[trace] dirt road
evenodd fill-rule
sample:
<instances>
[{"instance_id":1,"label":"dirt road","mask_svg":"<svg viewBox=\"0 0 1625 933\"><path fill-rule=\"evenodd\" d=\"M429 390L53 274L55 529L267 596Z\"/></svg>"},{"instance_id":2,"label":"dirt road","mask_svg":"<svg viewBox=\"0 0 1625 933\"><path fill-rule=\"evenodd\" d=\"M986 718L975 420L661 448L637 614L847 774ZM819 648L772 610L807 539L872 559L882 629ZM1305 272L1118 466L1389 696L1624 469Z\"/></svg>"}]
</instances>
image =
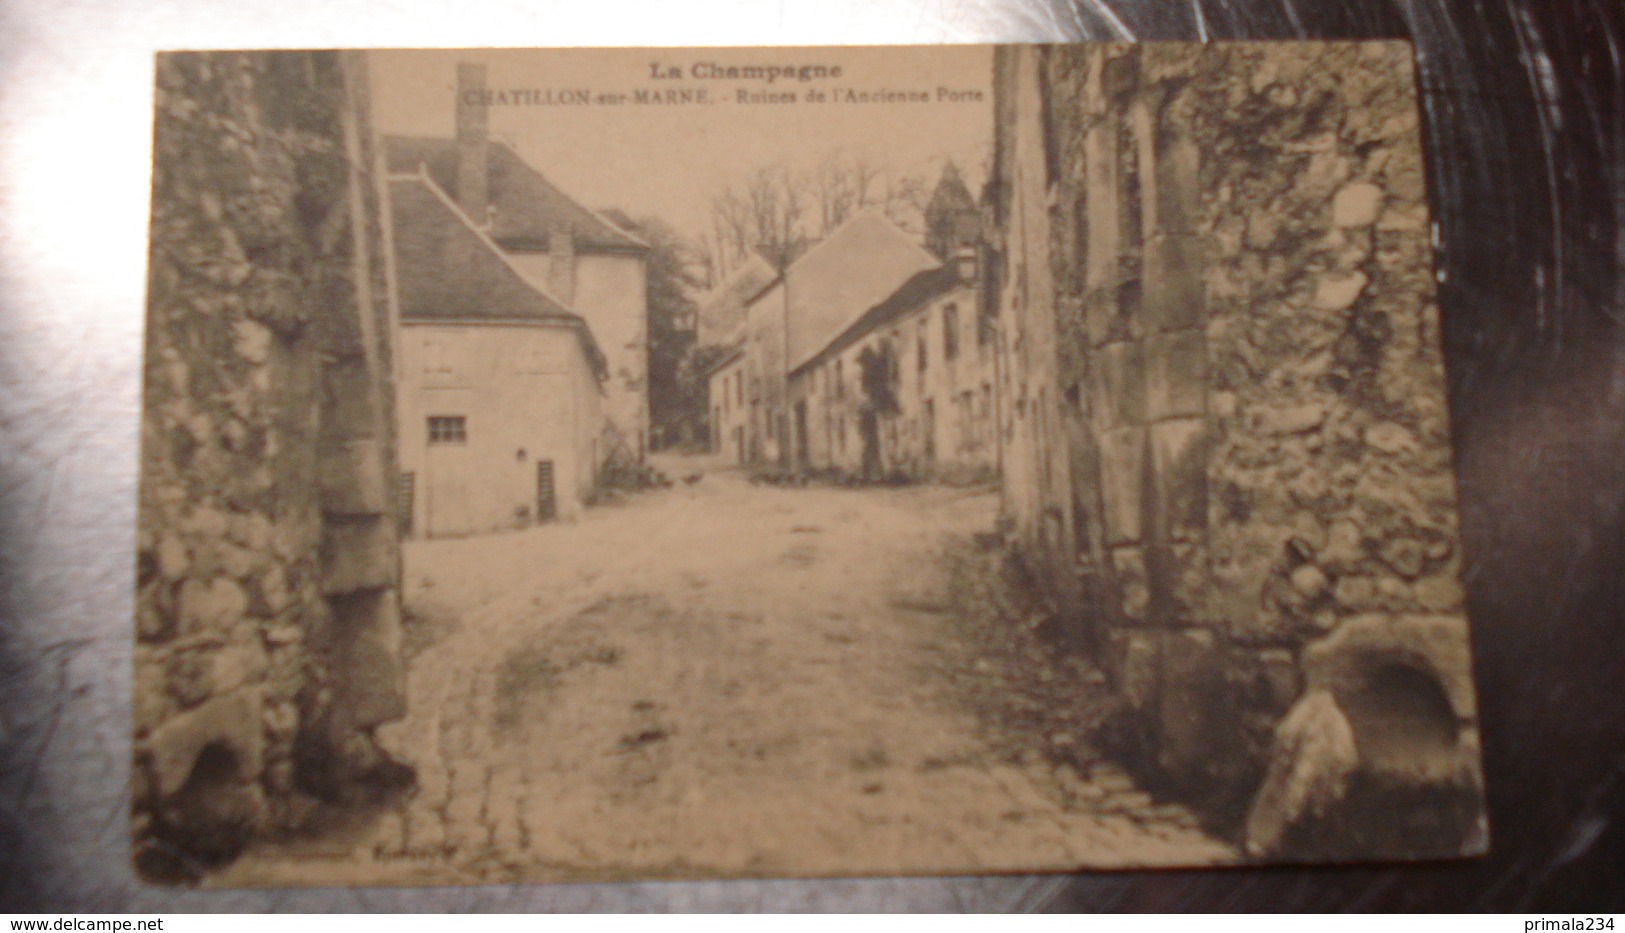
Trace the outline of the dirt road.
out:
<instances>
[{"instance_id":1,"label":"dirt road","mask_svg":"<svg viewBox=\"0 0 1625 933\"><path fill-rule=\"evenodd\" d=\"M433 879L482 881L944 872L1226 861L1232 850L1199 832L1189 812L1153 801L1109 763L1079 772L1000 748L940 669L955 607L948 604L943 550L992 526L994 492L933 487L863 490L754 486L734 472L707 471L701 481L591 509L581 521L501 535L411 544L407 555L408 601L421 626L410 672L409 716L383 730L383 744L418 769L419 789L405 805L326 854L368 880L411 882ZM259 852L230 872L242 884L308 873L319 861L307 847L298 866Z\"/></svg>"}]
</instances>

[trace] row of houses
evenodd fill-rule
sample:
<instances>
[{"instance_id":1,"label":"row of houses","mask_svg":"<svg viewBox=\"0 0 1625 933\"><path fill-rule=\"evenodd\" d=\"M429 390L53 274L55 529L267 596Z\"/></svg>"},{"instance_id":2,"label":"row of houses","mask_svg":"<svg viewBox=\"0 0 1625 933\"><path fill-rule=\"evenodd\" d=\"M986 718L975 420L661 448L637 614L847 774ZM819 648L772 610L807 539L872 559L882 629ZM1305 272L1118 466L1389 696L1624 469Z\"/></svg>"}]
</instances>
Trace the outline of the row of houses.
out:
<instances>
[{"instance_id":1,"label":"row of houses","mask_svg":"<svg viewBox=\"0 0 1625 933\"><path fill-rule=\"evenodd\" d=\"M646 244L624 216L595 212L577 202L488 132L484 65L459 64L455 139L388 136L384 142L400 304L398 402L402 513L409 535L442 536L487 532L575 516L592 497L601 471L609 461L642 462L648 440Z\"/></svg>"},{"instance_id":2,"label":"row of houses","mask_svg":"<svg viewBox=\"0 0 1625 933\"><path fill-rule=\"evenodd\" d=\"M715 329L731 325L725 351L707 373L712 449L738 465L809 471L864 478L971 479L996 471L998 442L993 428L995 384L992 334L983 315L978 241L979 209L952 163L945 168L926 213L928 228L924 244L876 210L859 213L780 271L756 255L715 292L700 314Z\"/></svg>"}]
</instances>

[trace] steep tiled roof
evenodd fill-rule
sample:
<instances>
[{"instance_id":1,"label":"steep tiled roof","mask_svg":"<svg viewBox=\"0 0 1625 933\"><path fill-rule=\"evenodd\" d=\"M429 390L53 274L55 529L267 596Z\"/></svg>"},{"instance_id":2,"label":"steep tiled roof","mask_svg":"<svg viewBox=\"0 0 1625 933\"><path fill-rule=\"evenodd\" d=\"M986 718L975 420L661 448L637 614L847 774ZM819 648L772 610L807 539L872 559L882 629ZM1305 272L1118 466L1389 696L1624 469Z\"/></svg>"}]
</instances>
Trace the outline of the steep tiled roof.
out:
<instances>
[{"instance_id":1,"label":"steep tiled roof","mask_svg":"<svg viewBox=\"0 0 1625 933\"><path fill-rule=\"evenodd\" d=\"M597 213L576 202L505 145L492 140L488 150L488 200L493 209L491 238L508 248L546 250L551 232L572 230L577 250L594 251L644 252L649 248L644 242ZM458 146L454 139L390 136L384 138L386 158L390 172L417 172L423 169L445 191L456 193Z\"/></svg>"},{"instance_id":2,"label":"steep tiled roof","mask_svg":"<svg viewBox=\"0 0 1625 933\"><path fill-rule=\"evenodd\" d=\"M495 243L482 234L431 179L413 175L394 175L389 183L401 318L406 323L432 321L554 323L574 327L582 337L584 352L597 369L603 370L603 357L585 321L552 297L528 282L510 263Z\"/></svg>"},{"instance_id":3,"label":"steep tiled roof","mask_svg":"<svg viewBox=\"0 0 1625 933\"><path fill-rule=\"evenodd\" d=\"M867 311L823 348L797 367L802 368L841 350L882 326L919 308L962 284L952 267L941 266L917 273L883 301Z\"/></svg>"},{"instance_id":4,"label":"steep tiled roof","mask_svg":"<svg viewBox=\"0 0 1625 933\"><path fill-rule=\"evenodd\" d=\"M779 273L758 253L752 253L743 265L723 283L701 298L698 313L702 343L725 343L739 330L744 320L746 304L774 281Z\"/></svg>"},{"instance_id":5,"label":"steep tiled roof","mask_svg":"<svg viewBox=\"0 0 1625 933\"><path fill-rule=\"evenodd\" d=\"M816 355L868 311L884 301L918 273L938 267L939 261L878 211L869 210L846 222L789 267L784 278L789 297L789 368L798 368Z\"/></svg>"},{"instance_id":6,"label":"steep tiled roof","mask_svg":"<svg viewBox=\"0 0 1625 933\"><path fill-rule=\"evenodd\" d=\"M743 345L735 345L726 352L720 355L701 370L700 375L708 378L713 374L741 359L745 354L745 349Z\"/></svg>"}]
</instances>

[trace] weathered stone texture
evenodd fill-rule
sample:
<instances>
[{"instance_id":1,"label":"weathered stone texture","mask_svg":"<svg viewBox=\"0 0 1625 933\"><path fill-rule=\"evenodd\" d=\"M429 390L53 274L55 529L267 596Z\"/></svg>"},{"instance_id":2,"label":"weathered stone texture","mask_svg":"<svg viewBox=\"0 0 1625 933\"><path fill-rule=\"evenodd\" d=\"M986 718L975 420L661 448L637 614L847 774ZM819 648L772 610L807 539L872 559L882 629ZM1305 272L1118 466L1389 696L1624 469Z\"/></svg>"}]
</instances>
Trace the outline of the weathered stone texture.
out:
<instances>
[{"instance_id":1,"label":"weathered stone texture","mask_svg":"<svg viewBox=\"0 0 1625 933\"><path fill-rule=\"evenodd\" d=\"M1048 366L1058 387L1077 386L1091 437L1073 448L1099 451L1094 487L1067 492L1073 512L1102 515L1099 536L1068 540L1069 558L1097 574L1112 680L1130 701L1150 769L1189 789L1245 796L1269 770L1276 783L1270 806L1331 806L1329 792L1307 791L1295 748L1387 748L1361 758L1368 772L1436 738L1447 750L1435 771L1471 770L1456 738L1471 729L1471 709L1450 712L1470 686L1442 367L1410 50L1400 43L1244 44L1007 48L997 60L999 154L990 191L1013 270L1033 230L1022 226L1020 178L1045 177L1049 301L1004 289L1001 326L1027 341L1005 364L1031 398ZM1006 507L1025 549L1044 550L1047 542L1019 535L1056 497L1023 485L1036 444L1006 448ZM1283 733L1276 726L1302 689L1322 690L1350 739L1333 741L1332 716L1310 710ZM1025 81L1043 89L1038 114L1023 111ZM1031 119L1044 121L1041 146L1020 130ZM1447 852L1459 839L1417 841ZM1284 839L1279 824L1257 834Z\"/></svg>"},{"instance_id":2,"label":"weathered stone texture","mask_svg":"<svg viewBox=\"0 0 1625 933\"><path fill-rule=\"evenodd\" d=\"M266 824L287 821L297 784L292 761L301 726L330 717L311 685L315 680L348 676L343 656L322 649L339 623L388 642L394 620L343 619L322 590L334 563L365 566L391 600L399 552L383 490L394 474L389 408L389 293L360 63L337 53L174 53L159 57L144 405L135 693L135 821L149 834L136 840L138 866L158 878L186 877L211 861L229 857ZM333 513L371 513L378 529L364 549L327 557L320 549ZM358 374L335 403L329 371L341 365ZM369 689L398 699L398 679ZM338 459L321 456L324 434ZM340 406L350 420L334 427Z\"/></svg>"}]
</instances>

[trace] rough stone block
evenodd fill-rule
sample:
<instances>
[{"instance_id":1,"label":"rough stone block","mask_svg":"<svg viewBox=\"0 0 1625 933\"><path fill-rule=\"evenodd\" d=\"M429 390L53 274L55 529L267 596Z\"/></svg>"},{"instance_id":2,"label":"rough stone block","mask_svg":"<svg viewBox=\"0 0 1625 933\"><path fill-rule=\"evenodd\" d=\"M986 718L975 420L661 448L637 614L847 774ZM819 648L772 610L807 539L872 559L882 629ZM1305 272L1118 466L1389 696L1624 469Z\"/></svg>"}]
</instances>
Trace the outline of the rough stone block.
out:
<instances>
[{"instance_id":1,"label":"rough stone block","mask_svg":"<svg viewBox=\"0 0 1625 933\"><path fill-rule=\"evenodd\" d=\"M253 320L240 320L234 323L236 349L239 355L249 362L255 364L263 364L269 359L273 334L269 328Z\"/></svg>"},{"instance_id":2,"label":"rough stone block","mask_svg":"<svg viewBox=\"0 0 1625 933\"><path fill-rule=\"evenodd\" d=\"M1298 696L1300 675L1297 662L1292 653L1285 649L1267 649L1258 653L1258 668L1261 684L1265 690L1264 703L1269 710L1285 711Z\"/></svg>"},{"instance_id":3,"label":"rough stone block","mask_svg":"<svg viewBox=\"0 0 1625 933\"><path fill-rule=\"evenodd\" d=\"M234 625L247 611L248 599L241 587L231 580L221 577L209 581L189 580L182 585L179 602L179 616L183 635L189 635L222 631Z\"/></svg>"},{"instance_id":4,"label":"rough stone block","mask_svg":"<svg viewBox=\"0 0 1625 933\"><path fill-rule=\"evenodd\" d=\"M1110 545L1138 543L1143 537L1143 514L1146 430L1142 428L1126 428L1101 432L1101 496L1105 514L1106 543Z\"/></svg>"},{"instance_id":5,"label":"rough stone block","mask_svg":"<svg viewBox=\"0 0 1625 933\"><path fill-rule=\"evenodd\" d=\"M1426 554L1424 545L1416 539L1407 537L1397 537L1384 542L1379 549L1379 554L1384 564L1402 576L1412 580L1420 575L1425 566Z\"/></svg>"},{"instance_id":6,"label":"rough stone block","mask_svg":"<svg viewBox=\"0 0 1625 933\"><path fill-rule=\"evenodd\" d=\"M1313 301L1315 307L1324 311L1342 311L1352 306L1364 291L1369 282L1368 276L1359 270L1343 273L1333 273L1322 276L1317 283Z\"/></svg>"},{"instance_id":7,"label":"rough stone block","mask_svg":"<svg viewBox=\"0 0 1625 933\"><path fill-rule=\"evenodd\" d=\"M1443 695L1449 715L1466 721L1476 715L1466 618L1448 615L1393 615L1369 613L1346 620L1333 634L1307 647L1303 661L1307 688L1330 691L1346 709L1355 694L1381 688L1388 682L1423 689L1420 684L1408 683L1402 672L1408 671L1426 676Z\"/></svg>"},{"instance_id":8,"label":"rough stone block","mask_svg":"<svg viewBox=\"0 0 1625 933\"><path fill-rule=\"evenodd\" d=\"M1262 411L1258 417L1259 428L1262 433L1270 435L1284 435L1299 434L1318 429L1326 422L1329 407L1325 401L1311 400L1295 405Z\"/></svg>"},{"instance_id":9,"label":"rough stone block","mask_svg":"<svg viewBox=\"0 0 1625 933\"><path fill-rule=\"evenodd\" d=\"M1149 633L1129 633L1122 640L1116 677L1117 689L1134 710L1142 712L1153 707L1160 679L1160 653L1154 636Z\"/></svg>"},{"instance_id":10,"label":"rough stone block","mask_svg":"<svg viewBox=\"0 0 1625 933\"><path fill-rule=\"evenodd\" d=\"M1309 647L1304 657L1308 686L1331 693L1345 712L1359 752L1362 773L1401 799L1476 792L1478 769L1476 748L1466 739L1474 709L1467 655L1465 620L1456 617L1368 615L1349 621L1331 636Z\"/></svg>"},{"instance_id":11,"label":"rough stone block","mask_svg":"<svg viewBox=\"0 0 1625 933\"><path fill-rule=\"evenodd\" d=\"M225 535L229 526L228 518L226 513L207 505L199 505L181 522L181 530L201 538L212 539L219 538Z\"/></svg>"},{"instance_id":12,"label":"rough stone block","mask_svg":"<svg viewBox=\"0 0 1625 933\"><path fill-rule=\"evenodd\" d=\"M167 675L163 655L150 650L138 648L134 668L132 720L135 733L141 735L160 725L170 713L173 706L167 694L165 683Z\"/></svg>"},{"instance_id":13,"label":"rough stone block","mask_svg":"<svg viewBox=\"0 0 1625 933\"><path fill-rule=\"evenodd\" d=\"M1166 582L1168 589L1167 609L1173 621L1188 623L1199 621L1204 615L1203 610L1214 585L1206 546L1191 543L1175 543L1168 548Z\"/></svg>"},{"instance_id":14,"label":"rough stone block","mask_svg":"<svg viewBox=\"0 0 1625 933\"><path fill-rule=\"evenodd\" d=\"M269 564L269 558L266 554L230 544L223 544L217 549L218 567L222 573L239 581L247 581L252 579Z\"/></svg>"},{"instance_id":15,"label":"rough stone block","mask_svg":"<svg viewBox=\"0 0 1625 933\"><path fill-rule=\"evenodd\" d=\"M382 422L373 405L374 397L370 387L371 371L367 363L360 359L347 359L328 363L322 370L322 419L321 430L324 438L342 440L372 437L380 433Z\"/></svg>"},{"instance_id":16,"label":"rough stone block","mask_svg":"<svg viewBox=\"0 0 1625 933\"><path fill-rule=\"evenodd\" d=\"M1099 347L1092 358L1090 370L1092 395L1090 407L1100 427L1106 429L1137 426L1144 423L1146 415L1145 400L1145 361L1142 344L1138 341L1109 343Z\"/></svg>"},{"instance_id":17,"label":"rough stone block","mask_svg":"<svg viewBox=\"0 0 1625 933\"><path fill-rule=\"evenodd\" d=\"M1225 624L1228 636L1236 641L1249 644L1281 641L1285 635L1283 629L1286 624L1279 611L1267 605L1264 594L1272 582L1271 564L1263 559L1238 558L1223 562L1215 561L1212 568L1213 580L1212 591L1206 596L1205 607L1208 616Z\"/></svg>"},{"instance_id":18,"label":"rough stone block","mask_svg":"<svg viewBox=\"0 0 1625 933\"><path fill-rule=\"evenodd\" d=\"M258 513L233 513L228 520L226 535L228 539L250 550L262 552L268 552L272 546L272 524L265 515Z\"/></svg>"},{"instance_id":19,"label":"rough stone block","mask_svg":"<svg viewBox=\"0 0 1625 933\"><path fill-rule=\"evenodd\" d=\"M1142 621L1147 617L1150 601L1149 581L1144 552L1141 548L1132 546L1112 548L1111 559L1115 589L1119 599L1119 608L1122 618L1133 621Z\"/></svg>"},{"instance_id":20,"label":"rough stone block","mask_svg":"<svg viewBox=\"0 0 1625 933\"><path fill-rule=\"evenodd\" d=\"M1198 541L1206 529L1207 501L1207 471L1211 441L1206 418L1185 418L1154 424L1150 430L1153 450L1152 480L1156 485L1157 500L1169 538L1174 541Z\"/></svg>"},{"instance_id":21,"label":"rough stone block","mask_svg":"<svg viewBox=\"0 0 1625 933\"><path fill-rule=\"evenodd\" d=\"M1198 229L1202 199L1200 184L1200 148L1185 134L1173 134L1164 138L1158 150L1156 162L1157 227L1165 233L1195 233Z\"/></svg>"},{"instance_id":22,"label":"rough stone block","mask_svg":"<svg viewBox=\"0 0 1625 933\"><path fill-rule=\"evenodd\" d=\"M217 695L231 691L240 686L263 679L268 668L268 658L262 646L253 642L244 642L226 646L210 654L207 663L209 693Z\"/></svg>"},{"instance_id":23,"label":"rough stone block","mask_svg":"<svg viewBox=\"0 0 1625 933\"><path fill-rule=\"evenodd\" d=\"M323 595L332 596L391 586L397 581L398 561L395 540L390 522L381 518L359 518L342 521L330 521L324 524L320 556Z\"/></svg>"},{"instance_id":24,"label":"rough stone block","mask_svg":"<svg viewBox=\"0 0 1625 933\"><path fill-rule=\"evenodd\" d=\"M1183 234L1168 234L1152 238L1146 245L1143 318L1146 332L1165 332L1197 327L1205 323L1206 313L1203 248L1199 237Z\"/></svg>"},{"instance_id":25,"label":"rough stone block","mask_svg":"<svg viewBox=\"0 0 1625 933\"><path fill-rule=\"evenodd\" d=\"M321 507L324 513L338 515L383 514L391 508L389 458L383 444L375 438L362 438L345 442L326 445L318 453L318 480L321 496Z\"/></svg>"},{"instance_id":26,"label":"rough stone block","mask_svg":"<svg viewBox=\"0 0 1625 933\"><path fill-rule=\"evenodd\" d=\"M1276 728L1265 777L1251 807L1245 834L1247 852L1255 856L1279 855L1290 831L1309 821L1327 817L1347 796L1352 779L1360 763L1352 728L1331 694L1317 689L1305 695Z\"/></svg>"},{"instance_id":27,"label":"rough stone block","mask_svg":"<svg viewBox=\"0 0 1625 933\"><path fill-rule=\"evenodd\" d=\"M1168 634L1163 641L1158 764L1177 781L1202 783L1223 770L1225 761L1234 751L1235 706L1225 676L1225 654L1213 632L1195 629Z\"/></svg>"},{"instance_id":28,"label":"rough stone block","mask_svg":"<svg viewBox=\"0 0 1625 933\"><path fill-rule=\"evenodd\" d=\"M249 584L250 602L249 611L256 616L269 619L281 614L292 603L292 597L288 586L286 573L281 564L272 563L260 576Z\"/></svg>"},{"instance_id":29,"label":"rough stone block","mask_svg":"<svg viewBox=\"0 0 1625 933\"><path fill-rule=\"evenodd\" d=\"M1331 207L1333 224L1339 228L1364 227L1375 223L1382 205L1383 192L1380 187L1369 182L1357 182L1343 187L1334 196Z\"/></svg>"},{"instance_id":30,"label":"rough stone block","mask_svg":"<svg viewBox=\"0 0 1625 933\"><path fill-rule=\"evenodd\" d=\"M1460 582L1454 573L1442 573L1429 576L1416 582L1413 587L1413 593L1418 603L1424 608L1432 612L1448 613L1460 611L1464 603L1464 593Z\"/></svg>"},{"instance_id":31,"label":"rough stone block","mask_svg":"<svg viewBox=\"0 0 1625 933\"><path fill-rule=\"evenodd\" d=\"M405 675L401 652L401 635L398 599L393 589L360 594L335 601L332 608L334 637L330 661L333 669L343 673L335 684L336 716L341 716L346 726L361 729L398 718L405 714Z\"/></svg>"},{"instance_id":32,"label":"rough stone block","mask_svg":"<svg viewBox=\"0 0 1625 933\"><path fill-rule=\"evenodd\" d=\"M263 738L260 710L260 693L250 688L211 699L197 708L174 716L152 731L145 745L150 755L157 789L162 796L169 796L184 785L201 751L210 744L216 744L228 751L234 760L237 780L248 781L257 778L262 768Z\"/></svg>"},{"instance_id":33,"label":"rough stone block","mask_svg":"<svg viewBox=\"0 0 1625 933\"><path fill-rule=\"evenodd\" d=\"M1112 285L1093 289L1084 298L1084 319L1087 338L1091 346L1100 346L1112 342L1135 341L1141 336L1140 319L1133 306L1138 303L1130 297L1126 299L1119 287Z\"/></svg>"},{"instance_id":34,"label":"rough stone block","mask_svg":"<svg viewBox=\"0 0 1625 933\"><path fill-rule=\"evenodd\" d=\"M158 573L163 579L172 581L181 579L186 575L191 563L189 551L180 537L172 532L166 532L158 536L156 550L156 560Z\"/></svg>"},{"instance_id":35,"label":"rough stone block","mask_svg":"<svg viewBox=\"0 0 1625 933\"><path fill-rule=\"evenodd\" d=\"M1206 338L1202 331L1184 331L1148 338L1146 357L1146 416L1153 420L1184 416L1202 416L1206 411L1207 377Z\"/></svg>"}]
</instances>

